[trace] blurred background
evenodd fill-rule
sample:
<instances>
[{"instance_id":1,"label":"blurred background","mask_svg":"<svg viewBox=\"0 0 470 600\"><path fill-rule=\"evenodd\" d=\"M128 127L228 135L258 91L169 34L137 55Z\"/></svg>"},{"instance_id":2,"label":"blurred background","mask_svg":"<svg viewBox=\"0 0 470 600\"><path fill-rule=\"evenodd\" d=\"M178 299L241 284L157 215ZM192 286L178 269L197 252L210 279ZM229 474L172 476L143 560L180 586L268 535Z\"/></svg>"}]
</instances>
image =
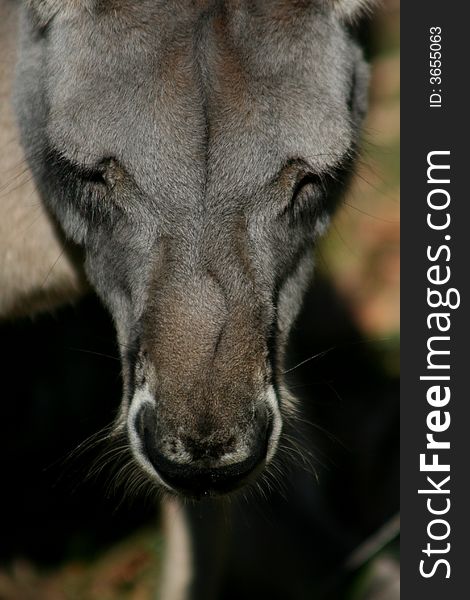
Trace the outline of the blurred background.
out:
<instances>
[{"instance_id":1,"label":"blurred background","mask_svg":"<svg viewBox=\"0 0 470 600\"><path fill-rule=\"evenodd\" d=\"M271 491L248 506L239 504L228 552L231 566L223 578L221 599L242 598L353 600L390 600L398 598L398 537L399 481L398 477L399 271L399 0L386 0L361 34L372 63L371 100L357 176L330 232L317 251L317 276L291 340L288 369L289 384L303 402L306 421L294 435L314 464L287 466L284 489ZM0 337L4 351L1 365L3 397L0 425L0 600L146 600L153 597L159 573L164 542L161 535L158 511L152 498L128 498L105 468L93 467L99 447L82 450L84 441L111 422L120 401L120 369L111 322L94 297L51 314L0 325Z\"/></svg>"}]
</instances>

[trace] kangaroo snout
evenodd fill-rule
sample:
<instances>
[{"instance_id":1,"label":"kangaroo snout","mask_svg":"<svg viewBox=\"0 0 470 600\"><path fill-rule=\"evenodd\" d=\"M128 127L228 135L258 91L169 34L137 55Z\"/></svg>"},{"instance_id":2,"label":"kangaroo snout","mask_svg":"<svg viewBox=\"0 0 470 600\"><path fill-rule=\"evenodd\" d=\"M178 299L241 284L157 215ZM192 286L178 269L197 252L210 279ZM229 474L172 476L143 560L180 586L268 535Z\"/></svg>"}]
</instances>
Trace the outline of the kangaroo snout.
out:
<instances>
[{"instance_id":1,"label":"kangaroo snout","mask_svg":"<svg viewBox=\"0 0 470 600\"><path fill-rule=\"evenodd\" d=\"M281 428L279 403L271 382L273 377L267 341L270 330L270 303L265 307L253 291L249 278L240 267L235 283L215 261L210 271L180 266L169 270L166 262L172 257L167 243L161 251L161 262L155 266L159 284L148 293L150 299L142 321L142 331L134 371L134 393L129 406L127 424L132 450L136 459L149 475L171 490L190 496L213 495L229 492L253 478L273 456Z\"/></svg>"},{"instance_id":2,"label":"kangaroo snout","mask_svg":"<svg viewBox=\"0 0 470 600\"><path fill-rule=\"evenodd\" d=\"M175 433L170 428L160 426L156 409L148 404L144 404L138 411L131 426L138 441L142 456L154 470L155 474L167 488L187 496L198 497L228 493L243 485L256 476L265 465L273 429L271 416L265 411L258 411L253 420L244 430L236 426L227 428L219 427L209 431L207 427L198 429L188 426L180 425Z\"/></svg>"}]
</instances>

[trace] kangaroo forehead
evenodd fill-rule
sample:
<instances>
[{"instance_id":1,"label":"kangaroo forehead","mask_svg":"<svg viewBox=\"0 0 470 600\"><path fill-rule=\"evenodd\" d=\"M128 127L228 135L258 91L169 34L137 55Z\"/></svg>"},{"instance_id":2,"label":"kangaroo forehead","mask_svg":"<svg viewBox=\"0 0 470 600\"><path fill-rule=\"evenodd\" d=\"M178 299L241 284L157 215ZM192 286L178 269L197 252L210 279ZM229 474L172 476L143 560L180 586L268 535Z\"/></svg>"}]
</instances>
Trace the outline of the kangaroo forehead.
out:
<instances>
[{"instance_id":1,"label":"kangaroo forehead","mask_svg":"<svg viewBox=\"0 0 470 600\"><path fill-rule=\"evenodd\" d=\"M160 177L178 183L181 171L197 186L207 182L207 171L226 178L232 187L256 177L270 179L288 157L302 157L320 170L333 163L349 148L353 134L347 104L353 65L342 30L324 14L309 19L294 40L290 28L286 36L288 43L280 44L270 18L241 11L238 16L218 10L206 13L187 12L172 21L165 21L158 9L162 4L157 2L152 10L111 15L83 14L60 22L50 30L48 92L51 108L48 132L52 141L60 150L79 162L92 163L103 157L114 156L132 172L144 188L161 188ZM341 64L332 70L331 62L335 59Z\"/></svg>"}]
</instances>

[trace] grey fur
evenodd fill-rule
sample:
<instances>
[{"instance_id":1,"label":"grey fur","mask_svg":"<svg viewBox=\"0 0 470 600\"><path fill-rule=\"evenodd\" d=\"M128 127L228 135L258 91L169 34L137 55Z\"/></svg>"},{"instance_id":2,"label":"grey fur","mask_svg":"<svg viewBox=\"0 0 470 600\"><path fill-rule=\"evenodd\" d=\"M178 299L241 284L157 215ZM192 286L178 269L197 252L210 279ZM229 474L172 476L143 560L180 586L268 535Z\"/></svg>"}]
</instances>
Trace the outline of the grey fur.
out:
<instances>
[{"instance_id":1,"label":"grey fur","mask_svg":"<svg viewBox=\"0 0 470 600\"><path fill-rule=\"evenodd\" d=\"M313 267L311 251L335 206L353 159L366 106L367 70L361 53L342 19L363 2L326 2L322 0L201 0L197 1L127 0L30 0L23 9L15 101L23 145L40 192L67 237L84 247L87 277L114 317L122 354L125 392L116 429L127 430L137 463L156 481L163 483L151 455L154 450L178 465L195 464L201 469L240 462L251 457L271 422L270 438L261 458L271 460L276 448L281 422L291 403L283 382L282 366L285 344Z\"/></svg>"}]
</instances>

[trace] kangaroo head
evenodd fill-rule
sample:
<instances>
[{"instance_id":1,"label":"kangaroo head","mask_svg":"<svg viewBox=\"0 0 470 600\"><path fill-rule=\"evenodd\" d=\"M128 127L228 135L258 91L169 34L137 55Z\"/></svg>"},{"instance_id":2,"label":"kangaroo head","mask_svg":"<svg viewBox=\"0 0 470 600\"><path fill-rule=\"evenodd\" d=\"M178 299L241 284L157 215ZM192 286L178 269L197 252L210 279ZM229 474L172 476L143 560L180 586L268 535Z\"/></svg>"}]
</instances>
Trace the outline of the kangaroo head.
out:
<instances>
[{"instance_id":1,"label":"kangaroo head","mask_svg":"<svg viewBox=\"0 0 470 600\"><path fill-rule=\"evenodd\" d=\"M188 495L226 492L244 483L273 458L291 401L282 377L283 351L312 269L312 246L325 228L350 170L366 102L367 70L360 52L345 23L363 3L357 0L199 0L194 2L149 0L32 0L24 6L22 40L17 76L16 102L23 143L42 198L68 238L83 246L88 279L113 316L121 349L125 388L116 428L126 432L136 462L159 484Z\"/></svg>"}]
</instances>

